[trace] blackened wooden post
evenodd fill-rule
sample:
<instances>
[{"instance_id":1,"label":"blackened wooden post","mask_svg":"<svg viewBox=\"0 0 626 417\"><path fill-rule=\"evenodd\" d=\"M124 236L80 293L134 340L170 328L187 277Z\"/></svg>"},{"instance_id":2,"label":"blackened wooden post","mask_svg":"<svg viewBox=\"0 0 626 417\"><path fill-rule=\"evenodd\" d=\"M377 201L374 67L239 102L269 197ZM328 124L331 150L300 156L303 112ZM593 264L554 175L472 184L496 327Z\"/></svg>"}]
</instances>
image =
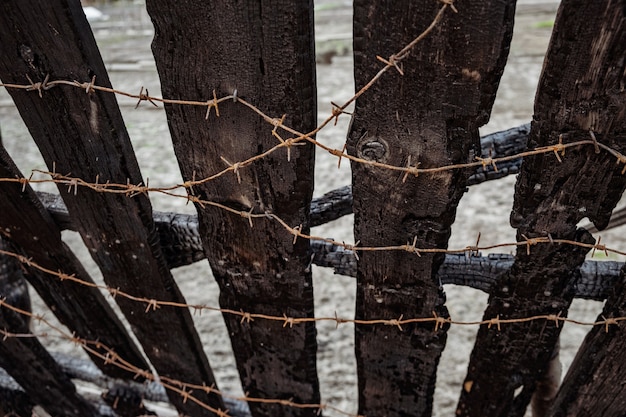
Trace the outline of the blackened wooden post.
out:
<instances>
[{"instance_id":1,"label":"blackened wooden post","mask_svg":"<svg viewBox=\"0 0 626 417\"><path fill-rule=\"evenodd\" d=\"M286 113L284 123L303 132L312 131L316 122L316 99L312 1L273 1L219 2L148 0L147 7L155 27L153 50L165 97L207 100L235 93L278 120ZM296 239L277 222L269 219L255 219L252 226L246 218L209 205L198 204L200 231L207 257L220 288L220 304L223 308L283 317L313 317L313 292L311 279L309 241ZM244 389L250 396L272 399L289 399L298 403L318 404L320 400L315 360L316 352L315 325L310 323L291 326L281 321L256 320L249 322L238 316L224 314ZM219 105L219 118L214 107L206 120L208 107L166 106L174 147L185 180L201 179L263 152L280 143L272 134L273 127L243 105L230 100ZM272 213L293 227L302 225L302 232L307 232L313 184L314 148L308 144L281 149L249 166L193 188L197 198L218 202L238 211L256 213ZM314 416L319 410L249 402L254 416ZM276 131L285 139L292 137L280 128Z\"/></svg>"},{"instance_id":2,"label":"blackened wooden post","mask_svg":"<svg viewBox=\"0 0 626 417\"><path fill-rule=\"evenodd\" d=\"M49 89L42 87L33 91L8 89L31 134L37 143L49 169L94 183L103 183L140 184L143 180L115 96L107 93L69 86L57 86ZM77 219L78 230L102 272L108 286L143 298L181 303L185 302L163 258L152 216L151 204L146 194L133 196L65 186L59 188L71 216ZM0 77L4 83L29 83L27 76L35 83L47 80L91 81L93 76L98 85L110 86L106 71L79 0L53 0L44 2L34 1L5 1L0 4ZM175 307L148 309L146 304L117 295L116 300L130 323L147 356L159 374L186 383L211 386L215 381L188 309ZM215 414L174 391L168 391L171 401L181 413L197 416L210 416ZM200 390L193 390L194 397L216 409L224 407L220 397Z\"/></svg>"},{"instance_id":3,"label":"blackened wooden post","mask_svg":"<svg viewBox=\"0 0 626 417\"><path fill-rule=\"evenodd\" d=\"M26 272L26 277L58 319L80 338L93 342L98 341L135 366L145 369L149 367L143 356L102 294L99 289L49 275L36 268L25 265L20 265ZM93 281L80 262L62 240L60 231L29 185L23 185L16 182L0 182L0 234L13 244L13 248L39 266L54 271L60 271L93 285ZM24 178L0 143L0 178ZM105 364L104 360L89 350L93 360L106 374L119 378L131 378L134 374L111 364ZM91 345L100 355L106 355L107 350ZM9 262L20 262L14 258L10 258Z\"/></svg>"},{"instance_id":4,"label":"blackened wooden post","mask_svg":"<svg viewBox=\"0 0 626 417\"><path fill-rule=\"evenodd\" d=\"M536 96L535 113L529 140L529 148L596 138L600 142L623 153L626 148L626 98L624 92L624 61L626 46L625 2L566 0L561 3ZM591 244L594 240L585 229L577 229L577 223L587 216L601 231L608 224L611 212L623 193L626 177L622 174L623 164L616 164L616 157L594 145L569 149L557 157L554 153L532 156L524 160L517 183L511 223L516 228L518 241L537 238L566 239ZM480 328L456 414L464 416L523 416L538 379L544 377L547 365L555 349L561 327L553 321L537 320L529 322L486 326ZM582 264L588 249L564 244L542 244L533 246L531 240L528 246L519 247L511 270L500 279L491 296L484 318L514 319L539 315L566 315L574 293L575 269Z\"/></svg>"},{"instance_id":5,"label":"blackened wooden post","mask_svg":"<svg viewBox=\"0 0 626 417\"><path fill-rule=\"evenodd\" d=\"M399 65L404 75L393 69L357 100L348 143L349 153L360 158L401 167L414 166L428 168L472 161L480 152L478 127L487 121L506 59L512 31L515 1L484 1L480 2L458 2L458 15L449 7L435 28ZM454 170L432 175L408 176L401 172L352 163L355 222L355 239L365 247L413 244L418 248L446 248L457 205L466 188L467 170ZM430 323L422 325L412 324L398 326L356 325L356 349L359 383L359 413L368 416L427 416L431 414L437 364L445 344L447 327L440 328ZM443 290L435 275L445 256L387 251L383 252L360 252L357 273L357 318L361 320L442 317L448 317ZM355 0L354 6L354 44L356 89L363 87L382 67L377 55L386 59L403 48L429 26L443 3L435 1L405 2Z\"/></svg>"}]
</instances>

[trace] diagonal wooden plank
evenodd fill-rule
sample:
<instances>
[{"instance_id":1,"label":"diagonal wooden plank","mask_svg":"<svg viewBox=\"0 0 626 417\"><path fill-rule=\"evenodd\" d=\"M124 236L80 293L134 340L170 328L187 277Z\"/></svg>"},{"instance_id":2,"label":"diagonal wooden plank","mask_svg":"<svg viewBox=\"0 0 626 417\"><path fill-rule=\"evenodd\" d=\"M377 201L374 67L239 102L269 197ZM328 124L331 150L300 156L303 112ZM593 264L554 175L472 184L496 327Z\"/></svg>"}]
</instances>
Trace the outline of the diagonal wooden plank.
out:
<instances>
[{"instance_id":1,"label":"diagonal wooden plank","mask_svg":"<svg viewBox=\"0 0 626 417\"><path fill-rule=\"evenodd\" d=\"M348 150L351 155L396 166L417 166L427 168L471 161L480 154L478 127L487 121L506 59L513 26L514 1L483 1L479 2L458 2L458 15L450 7L435 28L399 65L405 75L399 75L394 69L357 100L348 141ZM410 176L384 169L352 163L355 224L355 239L365 246L401 245L414 242L420 248L446 248L458 203L465 189L469 172L460 170L431 175ZM433 324L404 326L356 326L356 349L359 383L359 414L373 416L427 416L431 414L437 364L446 340L446 328L433 329ZM357 269L357 319L380 319L448 316L443 289L435 275L445 256L395 252L361 252ZM360 88L382 68L376 54L386 59L410 42L431 23L443 3L435 1L405 2L355 0L354 6L354 47L356 88Z\"/></svg>"},{"instance_id":2,"label":"diagonal wooden plank","mask_svg":"<svg viewBox=\"0 0 626 417\"><path fill-rule=\"evenodd\" d=\"M590 131L597 140L623 153L626 148L626 98L624 92L624 62L626 43L624 3L606 0L591 3L580 0L564 0L560 6L536 97L535 110L529 141L529 148L590 139ZM626 177L622 174L623 164L617 164L614 156L587 148L568 150L560 163L554 155L537 155L524 160L517 183L511 224L518 229L518 241L549 236L555 239L568 239L588 243L593 242L591 235L583 229L577 229L578 222L587 216L600 230L607 226L613 209L624 191ZM544 376L549 361L555 350L560 328L553 322L530 322L480 328L456 414L466 416L523 416L538 379ZM588 249L554 244L518 248L514 265L498 282L485 313L485 318L513 319L541 314L566 315L574 293L573 283L577 278L575 271L583 262Z\"/></svg>"},{"instance_id":3,"label":"diagonal wooden plank","mask_svg":"<svg viewBox=\"0 0 626 417\"><path fill-rule=\"evenodd\" d=\"M37 269L25 266L27 272L26 277L59 320L79 337L89 341L97 340L134 365L144 369L149 367L142 354L130 337L111 307L97 288L84 286L50 276ZM63 271L84 281L94 283L80 262L62 240L60 230L29 185L22 185L18 183L0 182L0 233L19 249L20 253L39 265L53 271ZM4 148L0 143L0 178L24 178ZM98 366L107 374L119 378L129 377L128 372L111 364L106 364L97 354L87 351ZM107 354L105 349L94 347L99 354ZM16 258L11 262L18 262Z\"/></svg>"},{"instance_id":4,"label":"diagonal wooden plank","mask_svg":"<svg viewBox=\"0 0 626 417\"><path fill-rule=\"evenodd\" d=\"M218 97L235 93L278 119L286 113L285 123L301 131L310 131L316 124L316 99L312 1L263 1L238 3L159 0L148 0L147 4L155 29L153 49L165 97L212 100L214 90ZM197 205L202 241L220 290L220 304L223 308L290 317L313 317L313 303L309 243L302 239L296 241L279 223L263 219L255 220L252 228L245 218L214 207ZM320 401L315 361L316 347L314 323L294 326L268 321L248 322L232 315L224 315L244 389L250 396L316 404ZM272 127L244 106L229 101L219 105L219 118L214 108L206 121L207 109L188 106L166 106L170 129L183 177L187 180L207 177L235 163L261 153L280 142L272 134ZM307 230L313 183L314 148L307 144L283 149L237 171L192 188L199 198L214 201L244 212L273 213L289 224ZM314 416L318 410L314 408L298 408L254 402L249 405L254 416ZM288 137L280 128L278 134Z\"/></svg>"},{"instance_id":5,"label":"diagonal wooden plank","mask_svg":"<svg viewBox=\"0 0 626 417\"><path fill-rule=\"evenodd\" d=\"M50 89L42 88L38 91L8 90L50 169L90 181L140 184L142 179L115 97L110 94L63 86L58 86ZM92 256L100 268L107 284L139 297L184 303L184 298L177 287L162 255L157 233L153 222L150 202L146 195L127 196L122 194L101 193L90 190L76 190L63 186L60 190L71 216L77 219L78 229ZM0 6L0 78L3 82L25 83L28 77L35 82L42 82L47 78L90 82L95 75L98 85L111 86L94 38L78 0L43 1L4 1ZM151 362L159 374L189 383L212 385L215 380L195 329L189 310L165 306L154 311L146 311L146 305L118 296L116 300L127 318ZM174 392L170 392L170 399L180 412L196 416L208 416L214 413ZM193 396L214 408L224 408L220 397L196 389Z\"/></svg>"}]
</instances>

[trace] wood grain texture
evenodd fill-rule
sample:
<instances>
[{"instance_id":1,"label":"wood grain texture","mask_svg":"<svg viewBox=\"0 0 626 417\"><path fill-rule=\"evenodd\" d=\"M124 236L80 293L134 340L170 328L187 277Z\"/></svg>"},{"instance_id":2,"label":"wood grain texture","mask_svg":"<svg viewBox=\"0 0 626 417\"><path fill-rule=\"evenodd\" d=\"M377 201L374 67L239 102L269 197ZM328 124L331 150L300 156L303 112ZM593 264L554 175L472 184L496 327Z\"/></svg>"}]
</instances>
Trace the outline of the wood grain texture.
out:
<instances>
[{"instance_id":1,"label":"wood grain texture","mask_svg":"<svg viewBox=\"0 0 626 417\"><path fill-rule=\"evenodd\" d=\"M23 119L40 150L49 170L71 175L90 181L140 184L143 180L114 95L101 92L90 92L73 87L55 87L48 90L36 91L10 90L12 97ZM85 244L101 270L107 285L140 297L181 303L185 301L172 277L162 254L153 220L150 202L146 195L128 196L81 189L76 192L63 185L60 190L71 216L77 219L78 229ZM110 86L106 70L79 1L75 0L42 1L5 1L0 4L0 79L7 83L25 83L27 74L34 82L42 82L48 76L52 79L90 81L94 75L99 86ZM117 302L131 325L146 354L160 375L190 383L212 385L215 381L188 309L164 307L146 313L146 305L118 296ZM211 416L211 412L171 391L170 399L180 412L196 416ZM215 408L224 408L220 397L195 390L194 396Z\"/></svg>"},{"instance_id":2,"label":"wood grain texture","mask_svg":"<svg viewBox=\"0 0 626 417\"><path fill-rule=\"evenodd\" d=\"M537 92L534 118L529 139L529 148L557 144L561 135L564 143L590 138L591 130L599 141L623 153L626 146L626 95L624 91L624 49L626 44L623 1L601 1L590 3L578 0L568 0L561 3ZM586 230L577 228L577 223L587 216L600 230L607 225L613 208L620 199L626 184L626 178L613 156L586 147L567 151L560 163L553 154L537 155L524 160L517 183L511 223L517 229L518 241L548 235L556 239L569 239L589 243L595 242ZM530 322L503 326L501 332L494 326L480 328L456 414L466 416L523 416L538 379L542 378L556 345L561 328L549 323ZM587 249L552 245L518 249L514 266L500 280L492 295L484 317L507 319L543 314L566 315L574 293L574 283L578 278L577 269L584 260Z\"/></svg>"},{"instance_id":3,"label":"wood grain texture","mask_svg":"<svg viewBox=\"0 0 626 417\"><path fill-rule=\"evenodd\" d=\"M316 126L316 99L312 1L207 2L196 0L148 0L147 6L155 28L153 50L165 97L212 100L214 90L218 97L235 93L277 119L286 114L285 124L306 133ZM196 205L199 217L200 235L214 275L220 287L220 307L279 316L313 317L313 291L311 279L309 242L303 239L295 240L279 223L264 219L254 220L252 228L247 219L212 206ZM225 319L245 392L254 397L292 400L299 403L320 403L316 366L315 323L292 327L270 321L247 321L226 313ZM219 105L219 118L214 107L206 121L207 108L167 105L166 111L176 154L185 180L210 176L232 164L259 154L280 143L271 133L273 127L239 103L225 102ZM309 210L313 187L314 147L307 145L291 147L289 161L286 147L250 165L194 188L193 192L202 200L215 201L237 210L256 213L273 213L294 227L301 225L304 233L309 229ZM252 402L250 406L253 416L314 416L318 410ZM284 139L290 138L283 130L277 129Z\"/></svg>"},{"instance_id":4,"label":"wood grain texture","mask_svg":"<svg viewBox=\"0 0 626 417\"><path fill-rule=\"evenodd\" d=\"M506 59L513 26L514 1L488 1L484 2L457 2L458 15L448 8L440 24L402 61L403 77L393 69L357 100L348 141L348 150L351 155L397 166L417 165L426 168L473 161L480 153L478 127L487 121ZM352 163L355 224L355 239L363 246L401 245L414 242L420 248L446 248L458 202L465 190L469 172L462 170L404 178L404 174ZM446 327L433 332L433 324L390 326L356 326L356 349L359 384L359 414L375 416L427 416L431 414L437 364L446 340ZM360 252L357 273L357 319L448 316L443 288L436 278L437 271L444 259L444 255L416 254L393 252ZM357 0L354 4L354 48L356 89L360 89L382 67L375 55L387 58L410 42L431 23L441 5L437 2L402 2Z\"/></svg>"}]
</instances>

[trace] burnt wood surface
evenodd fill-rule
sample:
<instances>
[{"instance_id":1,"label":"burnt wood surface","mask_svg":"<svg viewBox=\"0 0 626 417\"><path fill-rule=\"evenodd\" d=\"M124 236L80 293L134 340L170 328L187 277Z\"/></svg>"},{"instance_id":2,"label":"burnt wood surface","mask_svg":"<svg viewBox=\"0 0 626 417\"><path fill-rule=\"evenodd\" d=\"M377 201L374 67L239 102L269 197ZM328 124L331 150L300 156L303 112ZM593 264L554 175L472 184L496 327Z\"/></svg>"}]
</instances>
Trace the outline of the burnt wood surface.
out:
<instances>
[{"instance_id":1,"label":"burnt wood surface","mask_svg":"<svg viewBox=\"0 0 626 417\"><path fill-rule=\"evenodd\" d=\"M624 53L626 45L624 14L624 2L568 0L561 2L536 97L534 118L529 139L529 148L555 144L562 138L563 143L590 139L592 132L599 141L623 153L626 146L626 121L624 85ZM594 152L593 147L581 147L560 155L561 164L552 153L525 158L517 183L511 225L517 228L518 241L550 235L553 239L568 239L586 243L595 241L585 229L577 229L577 223L587 216L600 231L607 226L612 210L621 197L626 182L622 164L616 164L616 158L604 152ZM552 323L528 322L505 325L500 331L496 326L482 326L472 353L457 412L460 416L523 416L538 379L542 378L556 345L561 327ZM566 315L574 294L573 283L587 252L585 248L555 245L545 246L518 247L514 265L499 281L491 296L484 318L512 319L540 314Z\"/></svg>"},{"instance_id":2,"label":"burnt wood surface","mask_svg":"<svg viewBox=\"0 0 626 417\"><path fill-rule=\"evenodd\" d=\"M316 126L316 96L312 1L220 2L149 0L146 5L156 30L152 45L164 97L206 100L235 93L277 119L286 113L285 124L305 133ZM267 219L249 220L219 208L197 204L202 241L214 275L220 287L220 307L229 309L291 317L313 317L313 292L310 268L309 241L296 239L277 222ZM247 321L226 313L225 317L244 391L254 398L288 399L300 403L319 404L320 398L316 366L316 330L313 322L291 328L275 321ZM207 121L207 107L165 105L176 155L185 181L207 177L235 163L259 154L280 143L272 134L272 126L241 104L228 101L211 110ZM309 229L309 210L313 187L314 147L310 144L282 149L254 163L193 188L193 193L202 200L215 201L239 211L274 214L293 227L300 226L305 234ZM252 401L250 407L253 416L313 416L319 411L314 408L298 408ZM279 128L275 131L286 140L291 136Z\"/></svg>"},{"instance_id":3,"label":"burnt wood surface","mask_svg":"<svg viewBox=\"0 0 626 417\"><path fill-rule=\"evenodd\" d=\"M58 86L47 88L33 91L15 90L9 91L24 121L40 150L49 170L71 175L90 181L139 184L143 181L115 97L111 94L72 87ZM79 233L102 272L107 285L140 297L184 303L184 299L172 277L162 254L152 216L151 205L146 195L128 196L62 186L60 191L72 217L76 219ZM88 23L78 0L52 0L47 2L31 1L5 1L0 4L0 77L4 83L27 83L29 78L35 82L60 79L90 82L94 75L99 86L111 86L106 71ZM215 381L188 309L164 307L146 312L146 304L116 296L116 301L126 316L145 352L159 374L189 383L212 385ZM170 399L180 412L196 416L209 416L214 414L176 393L170 391ZM213 407L224 409L220 396L197 390L192 395Z\"/></svg>"},{"instance_id":4,"label":"burnt wood surface","mask_svg":"<svg viewBox=\"0 0 626 417\"><path fill-rule=\"evenodd\" d=\"M60 321L79 337L88 341L98 341L115 352L130 363L143 369L150 368L141 352L129 336L123 325L98 288L83 285L55 277L27 265L22 265L25 276L51 310ZM61 271L93 285L93 280L73 253L62 240L61 231L29 185L22 185L18 183L0 182L0 232L13 246L4 250L16 250L41 267L54 271ZM4 148L0 144L0 178L21 178L22 176ZM90 350L86 351L104 372L114 377L130 377L129 372L111 364L105 365L104 361ZM19 260L6 256L7 265L20 264ZM104 349L91 346L101 355L108 353ZM14 273L22 274L20 269Z\"/></svg>"},{"instance_id":5,"label":"burnt wood surface","mask_svg":"<svg viewBox=\"0 0 626 417\"><path fill-rule=\"evenodd\" d=\"M6 254L0 254L0 298L8 304L26 312L32 312L31 301L27 282L24 276L25 266L16 258ZM7 239L0 234L0 250L11 252L15 250ZM29 329L30 317L23 315L24 329Z\"/></svg>"},{"instance_id":6,"label":"burnt wood surface","mask_svg":"<svg viewBox=\"0 0 626 417\"><path fill-rule=\"evenodd\" d=\"M513 25L515 1L485 1L458 4L458 15L449 7L438 26L399 63L403 76L393 69L357 100L348 139L348 151L351 155L396 166L417 166L427 168L472 161L481 154L478 127L487 122L507 56ZM363 246L401 245L414 242L420 248L446 247L458 203L466 188L469 172L465 170L448 171L436 174L405 177L404 173L352 163L353 190L355 221L355 239ZM360 415L426 416L431 414L437 364L445 344L447 327L433 331L432 323L401 326L356 326L356 348ZM390 252L361 252L357 268L357 295L356 318L365 319L448 316L443 289L435 275L445 256L394 251ZM356 90L365 85L382 67L377 55L386 59L410 42L431 23L441 5L437 2L401 2L355 0L354 5L354 49Z\"/></svg>"}]
</instances>

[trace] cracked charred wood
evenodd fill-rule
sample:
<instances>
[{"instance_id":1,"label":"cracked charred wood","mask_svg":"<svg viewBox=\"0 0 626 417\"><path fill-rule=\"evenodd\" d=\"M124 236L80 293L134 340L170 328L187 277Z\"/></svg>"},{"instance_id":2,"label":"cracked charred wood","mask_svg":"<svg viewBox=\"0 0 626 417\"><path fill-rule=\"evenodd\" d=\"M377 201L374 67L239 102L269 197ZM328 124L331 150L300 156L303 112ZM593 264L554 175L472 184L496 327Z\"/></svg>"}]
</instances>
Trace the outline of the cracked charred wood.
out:
<instances>
[{"instance_id":1,"label":"cracked charred wood","mask_svg":"<svg viewBox=\"0 0 626 417\"><path fill-rule=\"evenodd\" d=\"M583 0L563 0L560 5L536 96L534 116L528 143L530 149L594 138L623 154L626 148L626 97L624 93L624 59L626 44L626 24L623 5L607 0L590 3ZM557 160L554 154L535 155L524 159L517 182L511 223L517 230L517 241L547 236L590 244L595 241L588 231L576 226L586 216L600 230L608 224L613 209L621 197L626 183L622 164L616 164L614 156L589 146L569 150ZM531 321L506 324L500 330L493 326L482 326L479 330L457 410L458 416L523 416L538 382L544 379L562 327L550 322ZM589 249L570 245L518 247L515 261L510 270L499 279L491 294L484 318L513 319L538 315L555 315L566 316L574 294L574 281ZM541 392L543 402L550 401L546 392ZM573 411L570 415L584 415Z\"/></svg>"},{"instance_id":2,"label":"cracked charred wood","mask_svg":"<svg viewBox=\"0 0 626 417\"><path fill-rule=\"evenodd\" d=\"M506 59L512 32L515 1L494 1L464 3L463 13L456 14L449 8L434 29L401 61L402 76L393 68L357 99L347 143L350 155L394 166L429 168L473 161L481 152L478 127L487 122ZM458 170L413 176L352 161L355 239L365 246L392 246L415 242L417 247L446 248L457 205L466 188L470 170ZM356 326L355 340L359 393L359 414L395 416L430 416L437 365L446 340L447 325L433 333L432 325L414 323L399 330L392 326ZM357 295L356 318L363 320L402 316L421 317L433 316L448 317L444 293L435 274L445 259L443 254L422 254L421 258L407 252L362 252L357 267ZM381 68L377 55L393 60L399 46L408 44L422 30L430 25L441 4L432 2L399 2L354 0L354 66L356 89L362 88ZM411 27L417 32L397 29Z\"/></svg>"},{"instance_id":3,"label":"cracked charred wood","mask_svg":"<svg viewBox=\"0 0 626 417\"><path fill-rule=\"evenodd\" d=\"M0 2L0 78L5 83L23 84L29 80L42 83L37 91L12 89L8 91L50 171L68 173L88 181L141 184L143 179L115 96L109 93L66 86L44 87L45 80L55 79L89 81L95 77L97 85L111 87L107 72L79 0L50 0L45 2L30 0ZM185 304L185 300L172 276L161 250L148 196L142 194L129 198L124 194L101 193L94 190L60 186L60 192L90 254L100 269L108 286L140 297ZM144 304L122 297L115 297L116 302L132 327L147 356L159 375L194 384L212 386L215 380L189 311L174 307L164 307L147 312ZM212 412L172 391L169 399L180 413L198 416L215 416ZM193 396L214 409L224 409L224 404L217 394L196 390Z\"/></svg>"},{"instance_id":4,"label":"cracked charred wood","mask_svg":"<svg viewBox=\"0 0 626 417\"><path fill-rule=\"evenodd\" d=\"M302 132L311 132L316 126L316 95L312 0L302 1L285 0L240 3L235 7L229 2L200 2L193 0L147 0L146 5L156 31L152 46L164 97L193 97L206 100L215 94L220 97L234 93L273 117L285 115L284 124ZM252 219L253 227L241 216L210 205L196 204L201 239L214 276L220 288L220 307L229 309L295 317L314 317L314 310L309 241L294 238L277 222ZM226 313L224 319L228 329L244 391L253 397L290 399L300 403L320 403L320 397L316 363L317 342L314 322L283 329L282 323L269 321L248 322ZM195 195L202 200L216 201L235 210L253 213L272 213L291 225L300 225L303 234L310 229L309 210L313 191L314 145L302 141L301 146L285 147L231 173L193 187ZM241 104L229 100L219 104L219 118L207 113L207 109L194 106L164 105L175 151L184 180L205 178L234 164L262 154L280 143L265 120ZM250 408L254 416L315 416L318 409L296 408L274 403L250 402ZM288 140L287 133L277 125L274 132ZM202 48L188 47L202 44Z\"/></svg>"},{"instance_id":5,"label":"cracked charred wood","mask_svg":"<svg viewBox=\"0 0 626 417\"><path fill-rule=\"evenodd\" d=\"M626 96L625 91L626 76L624 58L626 54L626 1L615 2L604 0L590 4L583 1L566 1L559 13L563 23L563 37L590 39L584 46L592 47L593 54L575 57L565 53L560 55L561 63L556 65L590 67L587 74L572 74L576 82L576 88L587 87L582 89L585 99L577 109L585 110L578 118L585 120L586 114L594 123L588 127L601 139L624 154L626 147ZM624 394L624 376L626 372L626 361L623 354L626 349L626 322L616 320L603 326L596 326L588 333L566 375L549 413L552 417L601 415L607 417L623 416L626 408L626 398ZM619 284L613 288L601 314L597 320L609 320L626 316L626 268L622 268ZM610 209L614 207L623 189L623 183L616 180L612 187L602 188L590 187L588 191L597 196L611 196L607 199L601 199L604 210L599 216L589 216L597 230L603 230L609 223ZM623 211L614 217L623 217Z\"/></svg>"}]
</instances>

